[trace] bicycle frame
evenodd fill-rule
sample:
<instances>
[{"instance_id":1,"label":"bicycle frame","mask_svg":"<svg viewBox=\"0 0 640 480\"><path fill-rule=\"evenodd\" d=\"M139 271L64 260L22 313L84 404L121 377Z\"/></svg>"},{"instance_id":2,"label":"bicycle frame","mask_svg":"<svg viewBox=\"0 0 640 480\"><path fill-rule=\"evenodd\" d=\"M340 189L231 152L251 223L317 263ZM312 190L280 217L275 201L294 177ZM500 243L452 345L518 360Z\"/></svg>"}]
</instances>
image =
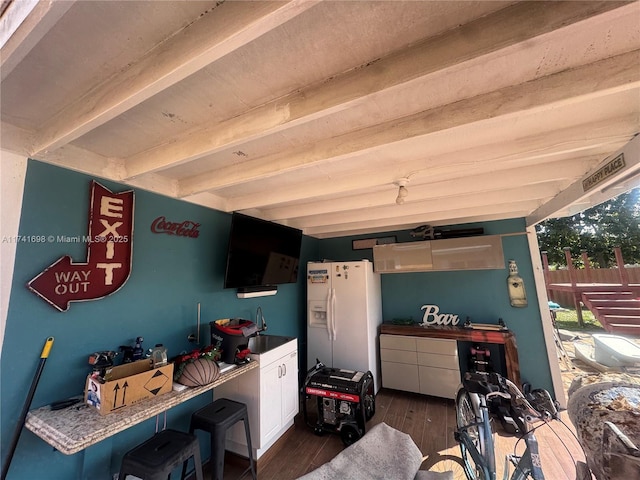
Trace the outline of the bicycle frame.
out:
<instances>
[{"instance_id":1,"label":"bicycle frame","mask_svg":"<svg viewBox=\"0 0 640 480\"><path fill-rule=\"evenodd\" d=\"M458 430L458 439L475 462L477 468L481 469L486 479L491 480L496 480L496 470L494 449L495 447L491 429L489 409L484 396L473 393L469 393L475 411L479 418L478 422ZM524 437L526 448L522 456L509 455L505 456L505 466L502 480L525 480L529 478L536 480L544 480L538 448L538 443L532 431L527 431ZM471 427L478 427L480 449L477 449L467 430ZM515 466L515 470L509 479L510 465ZM471 478L467 465L465 462L465 471L468 477Z\"/></svg>"},{"instance_id":2,"label":"bicycle frame","mask_svg":"<svg viewBox=\"0 0 640 480\"><path fill-rule=\"evenodd\" d=\"M483 470L485 479L495 480L496 474L494 448L489 411L487 406L485 397L474 393L468 393L474 409L480 421L463 428L459 432L459 441L464 444L466 449L473 459L477 467ZM471 426L478 427L480 450L476 448L467 430ZM468 466L465 463L465 472Z\"/></svg>"},{"instance_id":3,"label":"bicycle frame","mask_svg":"<svg viewBox=\"0 0 640 480\"><path fill-rule=\"evenodd\" d=\"M511 455L507 455L505 459L504 480L508 480L509 464L512 463L515 467L515 471L509 480L525 480L529 478L536 480L544 480L538 448L538 443L533 432L528 431L524 437L526 447L525 451L521 457Z\"/></svg>"}]
</instances>

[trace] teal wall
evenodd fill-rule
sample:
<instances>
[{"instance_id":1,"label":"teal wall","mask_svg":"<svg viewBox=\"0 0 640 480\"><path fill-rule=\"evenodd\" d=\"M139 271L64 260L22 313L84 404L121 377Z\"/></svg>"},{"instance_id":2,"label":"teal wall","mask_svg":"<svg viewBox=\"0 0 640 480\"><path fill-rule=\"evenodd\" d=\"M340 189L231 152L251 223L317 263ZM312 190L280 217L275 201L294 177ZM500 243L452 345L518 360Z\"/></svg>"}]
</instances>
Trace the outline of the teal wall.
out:
<instances>
[{"instance_id":1,"label":"teal wall","mask_svg":"<svg viewBox=\"0 0 640 480\"><path fill-rule=\"evenodd\" d=\"M171 356L193 348L186 336L195 332L197 303L201 304L202 319L201 338L208 336L208 322L219 318L240 317L254 319L257 306L262 306L270 333L298 336L303 364L306 348L304 264L308 261L372 259L372 250L352 250L352 240L373 235L321 240L303 236L301 275L297 284L280 286L277 296L238 300L234 290L222 289L230 215L135 188L135 225L132 273L126 284L112 296L99 300L72 304L67 312L59 312L25 288L28 281L66 253L76 261L86 260L86 245L54 242L41 244L19 243L0 367L2 446L2 461L36 369L45 339L50 335L56 338L32 403L33 409L83 392L84 380L90 369L87 360L90 353L133 343L135 336L145 337L145 347L164 342ZM408 317L421 320L423 303L437 303L443 312L469 316L476 322L495 323L500 316L516 334L523 378L537 387L552 389L526 236L503 237L505 259L516 259L527 289L529 306L520 310L509 306L506 288L507 270L389 274L382 276L384 318ZM19 235L86 235L91 177L31 160L28 165ZM154 433L154 418L69 457L56 451L25 428L9 472L8 480L32 478L70 479L109 478L118 469L122 454ZM199 238L191 239L150 233L151 222L161 214L171 221L191 220L201 224ZM167 412L167 426L186 430L191 412L212 399L205 394ZM524 232L524 220L481 223L487 234ZM116 193L130 189L124 185L96 179ZM407 230L374 236L396 235L399 241L411 241ZM202 455L209 456L206 438Z\"/></svg>"},{"instance_id":2,"label":"teal wall","mask_svg":"<svg viewBox=\"0 0 640 480\"><path fill-rule=\"evenodd\" d=\"M545 388L553 393L553 388L543 335L528 242L525 235L506 235L525 232L525 219L518 219L475 224L455 225L452 229L482 227L485 234L503 234L502 242L506 265L509 259L515 259L528 296L528 306L524 308L514 308L510 306L506 285L508 269L465 271L382 274L382 290L383 317L386 322L396 318L412 318L417 322L421 322L423 313L419 307L426 304L433 304L440 307L440 312L457 314L462 321L469 316L472 322L496 324L500 317L515 334L518 348L522 381L527 381L536 387ZM352 250L352 239L362 238L396 236L398 242L413 241L408 230L378 234L322 240L320 247L321 258L341 260L372 259L372 250Z\"/></svg>"},{"instance_id":3,"label":"teal wall","mask_svg":"<svg viewBox=\"0 0 640 480\"><path fill-rule=\"evenodd\" d=\"M196 347L187 341L188 335L196 332L197 304L201 304L201 339L206 340L209 333L208 322L219 318L238 317L254 319L257 306L262 307L270 333L303 337L305 333L305 291L304 272L297 284L280 286L275 296L239 300L234 291L222 288L231 215L144 191L135 188L135 216L132 272L125 285L111 296L95 301L72 303L66 312L59 312L25 287L26 283L66 253L77 262L86 261L86 243L18 243L15 267L0 368L2 443L2 460L6 458L7 448L39 361L39 357L46 338L53 335L55 340L32 403L33 408L82 393L86 376L91 371L87 357L94 351L117 350L120 345L132 345L136 336L143 336L145 348L163 342L171 356ZM31 160L28 165L19 235L83 236L87 234L90 184L92 177ZM122 454L155 432L155 418L72 456L61 454L27 430L23 430L9 473L8 479L36 479L110 478L118 469ZM161 214L171 221L191 220L200 223L200 236L196 239L151 233L150 224ZM212 399L209 395L203 395L167 412L169 427L187 429L190 413ZM303 237L302 263L317 257L318 240ZM115 192L129 190L127 186L95 179ZM203 455L208 458L208 448L203 447Z\"/></svg>"}]
</instances>

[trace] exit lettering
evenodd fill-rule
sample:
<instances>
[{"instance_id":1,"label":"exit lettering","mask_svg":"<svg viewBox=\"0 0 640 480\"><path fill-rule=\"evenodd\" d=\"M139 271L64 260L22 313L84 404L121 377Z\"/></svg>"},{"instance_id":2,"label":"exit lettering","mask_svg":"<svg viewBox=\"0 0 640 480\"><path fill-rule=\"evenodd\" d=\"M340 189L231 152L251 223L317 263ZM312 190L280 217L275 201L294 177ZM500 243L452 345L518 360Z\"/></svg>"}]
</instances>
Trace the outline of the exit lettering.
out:
<instances>
[{"instance_id":1,"label":"exit lettering","mask_svg":"<svg viewBox=\"0 0 640 480\"><path fill-rule=\"evenodd\" d=\"M89 235L83 237L87 242L86 262L74 262L68 255L61 258L28 283L28 288L59 310L66 311L70 302L92 300L102 298L118 290L127 280L131 271L134 197L132 190L115 194L93 180L91 188L91 203L89 213Z\"/></svg>"}]
</instances>

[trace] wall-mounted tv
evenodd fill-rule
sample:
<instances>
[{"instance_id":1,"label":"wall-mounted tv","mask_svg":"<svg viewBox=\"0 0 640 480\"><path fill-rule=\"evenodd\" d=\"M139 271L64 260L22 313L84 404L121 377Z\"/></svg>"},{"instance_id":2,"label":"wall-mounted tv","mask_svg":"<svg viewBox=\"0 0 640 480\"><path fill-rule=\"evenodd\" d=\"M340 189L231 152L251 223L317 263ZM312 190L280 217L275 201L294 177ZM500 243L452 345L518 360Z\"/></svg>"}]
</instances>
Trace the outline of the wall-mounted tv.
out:
<instances>
[{"instance_id":1,"label":"wall-mounted tv","mask_svg":"<svg viewBox=\"0 0 640 480\"><path fill-rule=\"evenodd\" d=\"M224 288L243 288L276 286L280 284L295 283L297 280L302 238L302 231L297 229L234 212L232 218L224 283Z\"/></svg>"}]
</instances>

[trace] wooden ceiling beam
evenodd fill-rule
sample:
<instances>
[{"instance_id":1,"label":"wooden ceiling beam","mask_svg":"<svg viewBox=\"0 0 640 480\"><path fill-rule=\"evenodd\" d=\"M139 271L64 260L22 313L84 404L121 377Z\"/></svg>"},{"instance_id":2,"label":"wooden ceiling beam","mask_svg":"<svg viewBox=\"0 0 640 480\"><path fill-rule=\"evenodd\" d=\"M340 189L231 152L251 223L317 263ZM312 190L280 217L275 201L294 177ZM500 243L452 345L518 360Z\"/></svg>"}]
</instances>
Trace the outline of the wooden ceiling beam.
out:
<instances>
[{"instance_id":1,"label":"wooden ceiling beam","mask_svg":"<svg viewBox=\"0 0 640 480\"><path fill-rule=\"evenodd\" d=\"M363 215L359 221L349 223L310 227L303 229L304 234L315 237L325 235L329 237L352 235L358 232L373 232L378 228L385 229L380 231L391 231L403 228L411 228L425 224L435 225L467 223L471 221L488 221L494 219L520 218L540 204L536 201L505 202L487 207L470 207L457 210L446 210L429 214L405 215L399 214L391 219L380 219L367 217ZM411 224L414 227L406 227Z\"/></svg>"},{"instance_id":2,"label":"wooden ceiling beam","mask_svg":"<svg viewBox=\"0 0 640 480\"><path fill-rule=\"evenodd\" d=\"M0 52L0 78L2 82L26 56L32 49L74 4L76 0L54 1L26 0L14 0L0 17L0 45L2 45Z\"/></svg>"},{"instance_id":3,"label":"wooden ceiling beam","mask_svg":"<svg viewBox=\"0 0 640 480\"><path fill-rule=\"evenodd\" d=\"M205 191L227 187L329 162L348 159L393 144L399 148L401 143L431 134L464 126L496 125L500 121L510 121L529 114L546 112L568 105L624 91L640 88L640 49L588 65L450 104L445 106L327 139L321 143L252 160L235 165L214 170L198 176L181 180L179 190L182 197Z\"/></svg>"},{"instance_id":4,"label":"wooden ceiling beam","mask_svg":"<svg viewBox=\"0 0 640 480\"><path fill-rule=\"evenodd\" d=\"M360 174L335 178L330 182L301 182L278 189L230 198L228 202L229 211L242 210L258 207L279 206L288 202L311 200L321 203L323 197L329 194L341 194L345 196L358 190L383 185L392 185L393 181L412 172L419 172L412 176L415 182L424 183L423 175L427 175L430 183L458 179L477 167L475 174L481 173L482 169L489 161L493 166L492 171L514 168L524 168L528 165L543 164L550 160L562 161L562 171L570 164L564 156L572 152L571 157L579 156L593 164L580 166L580 171L586 170L605 154L622 146L634 132L629 130L625 136L620 135L629 129L628 125L637 125L639 120L637 113L629 116L607 118L532 135L520 136L512 130L500 129L504 133L499 142L470 144L466 141L464 150L452 150L453 146L446 143L441 147L442 152L433 150L437 142L429 140L431 150L424 152L424 157L403 164L400 173L394 161L386 162L386 167L371 169L364 175ZM457 166L453 171L440 171L451 165ZM469 138L463 134L454 136ZM591 159L591 153L598 156ZM379 154L384 155L385 149Z\"/></svg>"},{"instance_id":5,"label":"wooden ceiling beam","mask_svg":"<svg viewBox=\"0 0 640 480\"><path fill-rule=\"evenodd\" d=\"M227 201L226 199L217 195L210 193L201 193L189 198L184 200L190 203L214 209L219 211L228 212Z\"/></svg>"},{"instance_id":6,"label":"wooden ceiling beam","mask_svg":"<svg viewBox=\"0 0 640 480\"><path fill-rule=\"evenodd\" d=\"M329 228L316 231L304 231L305 234L319 239L340 237L356 235L373 235L377 233L383 233L386 235L391 231L409 230L425 224L426 222L414 219L411 221L401 218L402 222L389 226L378 225L369 227L365 225L354 226L336 231L332 231ZM525 216L528 210L510 212L508 217L501 213L485 215L472 216L456 218L454 221L447 219L440 220L436 219L432 220L428 224L435 227L440 226L450 226L481 222L487 222L503 220L507 218L521 218Z\"/></svg>"},{"instance_id":7,"label":"wooden ceiling beam","mask_svg":"<svg viewBox=\"0 0 640 480\"><path fill-rule=\"evenodd\" d=\"M459 171L459 178L425 184L415 184L411 182L407 185L409 192L408 202L435 200L457 195L461 193L479 195L496 191L503 191L514 185L531 186L541 186L544 190L549 183L556 188L579 171L583 171L596 162L596 157L580 157L559 162L552 162L508 169L482 174L468 174ZM397 186L390 185L386 190L325 200L321 199L307 203L261 209L264 218L274 221L281 221L288 218L298 218L347 211L359 208L370 208L388 205L393 202L397 193Z\"/></svg>"},{"instance_id":8,"label":"wooden ceiling beam","mask_svg":"<svg viewBox=\"0 0 640 480\"><path fill-rule=\"evenodd\" d=\"M2 119L0 122L1 140L0 145L2 149L27 157L29 156L29 149L28 147L31 143L33 132L19 127Z\"/></svg>"},{"instance_id":9,"label":"wooden ceiling beam","mask_svg":"<svg viewBox=\"0 0 640 480\"><path fill-rule=\"evenodd\" d=\"M399 205L395 203L397 191L387 192L385 205L365 208L356 208L348 211L328 213L302 217L293 217L288 219L289 223L303 229L322 225L354 223L366 218L375 219L391 219L397 216L429 215L447 210L463 210L469 207L478 208L490 208L505 203L511 203L505 199L515 199L519 202L529 201L542 203L556 195L561 191L560 184L556 182L549 182L540 184L499 189L482 192L482 194L472 193L461 193L461 190L436 198L415 200L411 198L412 190L410 188L406 203Z\"/></svg>"},{"instance_id":10,"label":"wooden ceiling beam","mask_svg":"<svg viewBox=\"0 0 640 480\"><path fill-rule=\"evenodd\" d=\"M280 2L250 2L241 16L238 11L222 3L174 35L158 45L143 58L122 72L116 73L86 94L82 95L48 122L39 133L33 148L34 155L55 149L96 128L191 75L220 58L240 48L312 7L317 1L292 0L284 3Z\"/></svg>"},{"instance_id":11,"label":"wooden ceiling beam","mask_svg":"<svg viewBox=\"0 0 640 480\"><path fill-rule=\"evenodd\" d=\"M124 164L122 160L108 158L69 143L56 150L35 156L27 155L31 158L42 161L65 168L90 175L116 180L124 169Z\"/></svg>"},{"instance_id":12,"label":"wooden ceiling beam","mask_svg":"<svg viewBox=\"0 0 640 480\"><path fill-rule=\"evenodd\" d=\"M596 2L580 5L555 2L544 5L524 2L516 4L439 36L429 39L396 53L351 70L303 91L297 91L261 106L235 118L201 129L191 130L175 141L161 145L127 159L127 169L129 177L173 167L183 163L204 157L268 135L339 112L393 89L395 97L399 95L398 87L405 86L415 95L415 80L439 74L448 69L458 69L471 62L483 69L489 56L505 63L507 56L516 64L516 59L526 55L530 58L537 56L529 50L517 50L510 47L543 35L566 35L563 30L581 21L601 14L617 17L623 14L619 11L609 11L624 4L608 2ZM545 46L540 42L528 47L544 57ZM186 195L203 191L187 185L184 189ZM530 78L521 78L514 83L526 82ZM514 69L510 74L521 75Z\"/></svg>"},{"instance_id":13,"label":"wooden ceiling beam","mask_svg":"<svg viewBox=\"0 0 640 480\"><path fill-rule=\"evenodd\" d=\"M571 205L588 197L597 204L606 201L615 196L611 190L615 185L640 176L640 134L636 136L620 149L607 157L580 179L565 189L552 199L529 214L526 219L527 226L532 226L552 216ZM623 166L614 171L612 175L604 176L598 185L585 187L584 180L589 178L621 155L623 159Z\"/></svg>"}]
</instances>

